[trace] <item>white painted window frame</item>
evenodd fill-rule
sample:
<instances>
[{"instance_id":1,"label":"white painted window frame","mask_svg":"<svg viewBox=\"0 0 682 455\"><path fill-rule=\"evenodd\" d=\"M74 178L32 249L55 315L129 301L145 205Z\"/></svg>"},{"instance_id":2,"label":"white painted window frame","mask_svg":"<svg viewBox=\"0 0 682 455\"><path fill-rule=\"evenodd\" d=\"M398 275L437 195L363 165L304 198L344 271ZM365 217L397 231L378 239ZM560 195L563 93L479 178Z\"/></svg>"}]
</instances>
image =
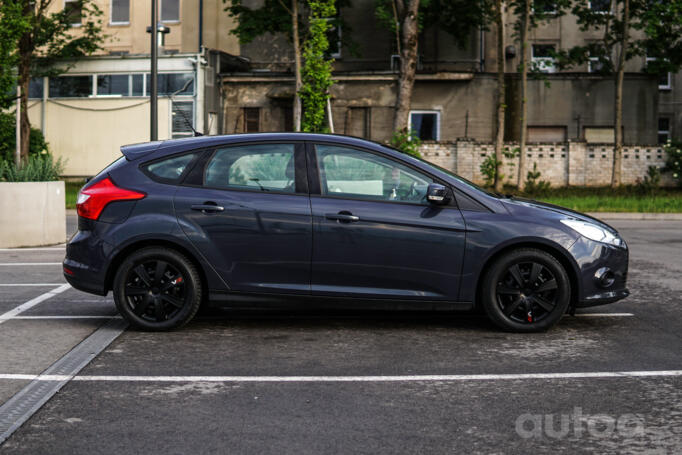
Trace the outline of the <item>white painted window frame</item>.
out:
<instances>
[{"instance_id":1,"label":"white painted window frame","mask_svg":"<svg viewBox=\"0 0 682 455\"><path fill-rule=\"evenodd\" d=\"M436 114L436 136L435 141L440 141L441 133L441 111L437 110L410 110L408 117L408 131L412 131L412 114Z\"/></svg>"},{"instance_id":2,"label":"white painted window frame","mask_svg":"<svg viewBox=\"0 0 682 455\"><path fill-rule=\"evenodd\" d=\"M531 62L542 72L550 74L557 72L556 63L556 59L549 57L535 57L534 52L535 46L552 46L556 49L557 45L554 43L532 43L531 46ZM542 70L547 68L547 71Z\"/></svg>"},{"instance_id":3,"label":"white painted window frame","mask_svg":"<svg viewBox=\"0 0 682 455\"><path fill-rule=\"evenodd\" d=\"M82 15L81 18L81 22L77 23L71 23L70 26L74 28L77 28L82 27ZM63 9L65 9L67 3L73 3L76 1L74 0L63 0Z\"/></svg>"},{"instance_id":4,"label":"white painted window frame","mask_svg":"<svg viewBox=\"0 0 682 455\"><path fill-rule=\"evenodd\" d=\"M159 8L158 12L159 16L159 22L166 24L179 24L181 21L182 0L178 0L178 19L168 20L163 20L161 15L162 9L162 4L164 0L159 0L158 8Z\"/></svg>"},{"instance_id":5,"label":"white painted window frame","mask_svg":"<svg viewBox=\"0 0 682 455\"><path fill-rule=\"evenodd\" d=\"M130 12L132 1L129 2L128 7L128 21L113 21L113 13L114 5L113 5L115 0L110 0L109 4L110 8L109 15L109 25L114 26L121 26L130 25Z\"/></svg>"}]
</instances>

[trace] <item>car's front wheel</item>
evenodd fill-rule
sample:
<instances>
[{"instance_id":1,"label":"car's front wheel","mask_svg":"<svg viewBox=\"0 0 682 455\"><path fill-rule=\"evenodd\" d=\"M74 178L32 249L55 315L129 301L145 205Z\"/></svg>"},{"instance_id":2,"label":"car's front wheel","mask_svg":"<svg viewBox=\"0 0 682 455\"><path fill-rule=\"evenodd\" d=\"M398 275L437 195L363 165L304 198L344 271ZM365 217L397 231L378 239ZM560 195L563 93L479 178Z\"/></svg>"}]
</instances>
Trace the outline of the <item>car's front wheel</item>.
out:
<instances>
[{"instance_id":1,"label":"car's front wheel","mask_svg":"<svg viewBox=\"0 0 682 455\"><path fill-rule=\"evenodd\" d=\"M137 328L153 331L171 330L182 326L193 318L200 306L202 297L201 278L194 264L183 255L175 250L157 247L148 247L135 252L123 260L117 271L113 287L113 292L116 305L122 316Z\"/></svg>"},{"instance_id":2,"label":"car's front wheel","mask_svg":"<svg viewBox=\"0 0 682 455\"><path fill-rule=\"evenodd\" d=\"M569 277L560 262L546 251L529 248L522 248L505 254L496 260L484 275L482 285L482 304L488 316L494 324L506 330L517 332L534 332L547 330L552 326L565 314L570 302L571 292Z\"/></svg>"}]
</instances>

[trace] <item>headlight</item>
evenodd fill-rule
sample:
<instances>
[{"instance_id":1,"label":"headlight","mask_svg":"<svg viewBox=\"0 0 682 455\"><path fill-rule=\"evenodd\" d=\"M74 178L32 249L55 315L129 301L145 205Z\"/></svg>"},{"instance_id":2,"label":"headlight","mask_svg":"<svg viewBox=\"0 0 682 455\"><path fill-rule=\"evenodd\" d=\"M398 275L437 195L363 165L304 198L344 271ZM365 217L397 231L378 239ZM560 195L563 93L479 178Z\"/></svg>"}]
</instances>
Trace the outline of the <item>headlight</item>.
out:
<instances>
[{"instance_id":1,"label":"headlight","mask_svg":"<svg viewBox=\"0 0 682 455\"><path fill-rule=\"evenodd\" d=\"M624 247L625 245L623 241L620 237L601 227L595 224L583 221L572 219L562 219L561 222L585 237L592 240L608 244L619 247Z\"/></svg>"}]
</instances>

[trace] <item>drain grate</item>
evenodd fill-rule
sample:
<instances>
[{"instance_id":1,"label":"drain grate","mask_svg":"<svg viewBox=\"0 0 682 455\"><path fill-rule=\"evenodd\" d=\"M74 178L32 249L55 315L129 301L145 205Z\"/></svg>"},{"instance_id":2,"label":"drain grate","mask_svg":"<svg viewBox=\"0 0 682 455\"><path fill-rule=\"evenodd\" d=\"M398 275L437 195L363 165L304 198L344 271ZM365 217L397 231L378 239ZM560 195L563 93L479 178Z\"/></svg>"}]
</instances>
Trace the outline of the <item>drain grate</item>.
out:
<instances>
[{"instance_id":1,"label":"drain grate","mask_svg":"<svg viewBox=\"0 0 682 455\"><path fill-rule=\"evenodd\" d=\"M125 330L127 323L121 319L111 319L43 372L41 375L52 375L66 377L60 380L42 380L38 378L30 383L0 407L0 445L39 409L74 376L90 362Z\"/></svg>"}]
</instances>

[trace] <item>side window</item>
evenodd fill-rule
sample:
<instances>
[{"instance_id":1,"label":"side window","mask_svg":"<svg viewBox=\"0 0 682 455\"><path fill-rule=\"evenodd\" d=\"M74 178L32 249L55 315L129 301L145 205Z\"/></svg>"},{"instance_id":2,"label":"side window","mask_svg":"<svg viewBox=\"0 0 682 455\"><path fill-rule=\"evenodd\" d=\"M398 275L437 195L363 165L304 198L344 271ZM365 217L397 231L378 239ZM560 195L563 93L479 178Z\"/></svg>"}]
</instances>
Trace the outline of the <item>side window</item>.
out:
<instances>
[{"instance_id":1,"label":"side window","mask_svg":"<svg viewBox=\"0 0 682 455\"><path fill-rule=\"evenodd\" d=\"M230 147L217 150L206 167L204 182L205 186L214 188L235 189L248 189L252 190L286 192L292 193L296 192L295 177L295 156L293 144L266 144L264 145L251 145Z\"/></svg>"},{"instance_id":2,"label":"side window","mask_svg":"<svg viewBox=\"0 0 682 455\"><path fill-rule=\"evenodd\" d=\"M154 162L145 166L146 171L159 178L164 180L177 181L187 167L192 161L196 155L195 153L191 153L173 157L163 160Z\"/></svg>"},{"instance_id":3,"label":"side window","mask_svg":"<svg viewBox=\"0 0 682 455\"><path fill-rule=\"evenodd\" d=\"M321 191L323 195L386 201L407 202L424 203L428 184L433 183L433 179L411 168L391 159L371 153L343 147L323 145L316 145L316 151L320 177Z\"/></svg>"}]
</instances>

